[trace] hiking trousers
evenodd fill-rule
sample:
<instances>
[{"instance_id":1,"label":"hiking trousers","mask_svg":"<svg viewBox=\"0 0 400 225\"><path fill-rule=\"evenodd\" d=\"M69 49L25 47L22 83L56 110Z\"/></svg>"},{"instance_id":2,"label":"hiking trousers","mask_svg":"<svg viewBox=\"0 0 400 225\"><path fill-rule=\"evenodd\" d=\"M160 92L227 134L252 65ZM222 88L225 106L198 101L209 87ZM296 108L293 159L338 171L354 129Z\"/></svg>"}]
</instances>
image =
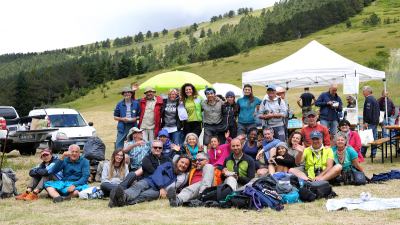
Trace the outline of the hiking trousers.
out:
<instances>
[{"instance_id":1,"label":"hiking trousers","mask_svg":"<svg viewBox=\"0 0 400 225\"><path fill-rule=\"evenodd\" d=\"M182 202L187 202L198 197L207 187L211 187L213 183L214 175L214 168L211 164L207 164L203 167L202 172L203 177L201 181L195 183L190 185L182 190L177 196L178 199Z\"/></svg>"}]
</instances>

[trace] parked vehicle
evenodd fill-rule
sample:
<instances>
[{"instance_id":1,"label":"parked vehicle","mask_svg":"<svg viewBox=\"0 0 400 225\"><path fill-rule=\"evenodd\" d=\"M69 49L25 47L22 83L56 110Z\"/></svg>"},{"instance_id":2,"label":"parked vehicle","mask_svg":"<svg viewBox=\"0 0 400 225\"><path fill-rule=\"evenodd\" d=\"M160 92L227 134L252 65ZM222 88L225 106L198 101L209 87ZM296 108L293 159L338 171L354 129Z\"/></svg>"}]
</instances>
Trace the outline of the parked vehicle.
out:
<instances>
[{"instance_id":1,"label":"parked vehicle","mask_svg":"<svg viewBox=\"0 0 400 225\"><path fill-rule=\"evenodd\" d=\"M64 151L68 149L69 145L74 144L78 144L83 150L83 147L89 138L96 136L96 131L94 127L92 122L87 123L86 121L80 113L74 109L60 108L47 108L43 109L35 109L30 111L28 116L45 116L49 128L54 128L59 129L51 133L51 137L48 140L49 147L55 152L59 152Z\"/></svg>"},{"instance_id":2,"label":"parked vehicle","mask_svg":"<svg viewBox=\"0 0 400 225\"><path fill-rule=\"evenodd\" d=\"M40 119L40 117L26 117L20 118L17 112L14 107L10 106L0 106L0 140L1 150L3 150L4 146L6 147L5 152L7 153L15 149L19 150L21 155L31 155L35 154L37 149L41 142L45 141L49 137L52 132L58 130L55 128L35 129L31 129L31 125L32 119Z\"/></svg>"}]
</instances>

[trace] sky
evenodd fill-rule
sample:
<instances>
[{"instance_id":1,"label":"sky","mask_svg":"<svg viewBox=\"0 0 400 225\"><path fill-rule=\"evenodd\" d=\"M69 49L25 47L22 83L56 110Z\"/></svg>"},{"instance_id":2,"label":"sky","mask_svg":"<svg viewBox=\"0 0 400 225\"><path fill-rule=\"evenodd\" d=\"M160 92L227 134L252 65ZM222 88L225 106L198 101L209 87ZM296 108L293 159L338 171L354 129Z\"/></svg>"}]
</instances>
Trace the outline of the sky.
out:
<instances>
[{"instance_id":1,"label":"sky","mask_svg":"<svg viewBox=\"0 0 400 225\"><path fill-rule=\"evenodd\" d=\"M153 32L160 31L165 28L170 29L210 20L211 16L222 14L229 11L244 7L250 7L254 9L259 9L273 5L277 0L6 0L0 2L0 54L25 52L38 52L82 45L104 40L108 38L112 39L129 35L132 36L140 31L144 33L149 30Z\"/></svg>"}]
</instances>

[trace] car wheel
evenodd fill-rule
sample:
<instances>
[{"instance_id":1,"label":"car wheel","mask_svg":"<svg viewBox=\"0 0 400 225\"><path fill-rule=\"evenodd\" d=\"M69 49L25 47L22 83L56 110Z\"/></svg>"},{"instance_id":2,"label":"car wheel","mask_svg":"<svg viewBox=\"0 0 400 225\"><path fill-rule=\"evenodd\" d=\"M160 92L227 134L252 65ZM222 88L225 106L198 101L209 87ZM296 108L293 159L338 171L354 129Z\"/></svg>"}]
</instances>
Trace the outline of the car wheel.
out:
<instances>
[{"instance_id":1,"label":"car wheel","mask_svg":"<svg viewBox=\"0 0 400 225\"><path fill-rule=\"evenodd\" d=\"M20 154L25 156L34 155L36 154L36 151L39 145L38 143L28 143L26 144L20 144L17 149L19 150Z\"/></svg>"}]
</instances>

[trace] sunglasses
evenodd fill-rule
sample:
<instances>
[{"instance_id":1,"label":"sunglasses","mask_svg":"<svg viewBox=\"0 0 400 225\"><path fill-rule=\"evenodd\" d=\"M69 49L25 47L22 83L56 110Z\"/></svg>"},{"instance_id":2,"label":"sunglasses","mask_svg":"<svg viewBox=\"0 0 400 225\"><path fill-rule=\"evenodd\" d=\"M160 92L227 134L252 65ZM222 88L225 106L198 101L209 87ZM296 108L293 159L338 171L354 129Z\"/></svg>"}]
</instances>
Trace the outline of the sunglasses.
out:
<instances>
[{"instance_id":1,"label":"sunglasses","mask_svg":"<svg viewBox=\"0 0 400 225\"><path fill-rule=\"evenodd\" d=\"M163 147L156 146L152 146L152 148L157 149L163 149Z\"/></svg>"},{"instance_id":2,"label":"sunglasses","mask_svg":"<svg viewBox=\"0 0 400 225\"><path fill-rule=\"evenodd\" d=\"M213 91L205 91L205 95L215 94L215 92Z\"/></svg>"},{"instance_id":3,"label":"sunglasses","mask_svg":"<svg viewBox=\"0 0 400 225\"><path fill-rule=\"evenodd\" d=\"M45 157L51 155L49 154L42 154L41 157Z\"/></svg>"}]
</instances>

